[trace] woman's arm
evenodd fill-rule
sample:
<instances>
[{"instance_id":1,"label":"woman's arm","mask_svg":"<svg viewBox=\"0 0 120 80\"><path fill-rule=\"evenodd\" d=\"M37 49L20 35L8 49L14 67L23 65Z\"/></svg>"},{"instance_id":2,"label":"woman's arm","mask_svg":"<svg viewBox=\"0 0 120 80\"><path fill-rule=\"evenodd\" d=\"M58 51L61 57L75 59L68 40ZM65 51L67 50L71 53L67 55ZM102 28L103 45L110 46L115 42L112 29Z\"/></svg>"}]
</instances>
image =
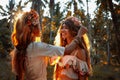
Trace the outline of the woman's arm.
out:
<instances>
[{"instance_id":1,"label":"woman's arm","mask_svg":"<svg viewBox=\"0 0 120 80\"><path fill-rule=\"evenodd\" d=\"M65 47L65 50L64 55L69 55L78 45L82 44L81 41L81 37L87 32L87 28L82 26L80 27L82 28L80 28L76 37L69 45Z\"/></svg>"}]
</instances>

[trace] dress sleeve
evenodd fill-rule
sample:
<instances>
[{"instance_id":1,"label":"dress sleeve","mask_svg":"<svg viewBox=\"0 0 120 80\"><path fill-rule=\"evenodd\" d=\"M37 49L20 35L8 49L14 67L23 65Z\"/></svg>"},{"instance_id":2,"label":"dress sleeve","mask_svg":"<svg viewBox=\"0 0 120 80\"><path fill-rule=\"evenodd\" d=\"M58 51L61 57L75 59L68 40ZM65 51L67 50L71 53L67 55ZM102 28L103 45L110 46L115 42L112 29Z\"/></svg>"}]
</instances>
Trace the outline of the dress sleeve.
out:
<instances>
[{"instance_id":1,"label":"dress sleeve","mask_svg":"<svg viewBox=\"0 0 120 80\"><path fill-rule=\"evenodd\" d=\"M50 56L48 57L56 56L60 56L64 55L65 48L63 47L55 46L41 42L35 42L31 44L30 44L27 49L28 54L31 56Z\"/></svg>"}]
</instances>

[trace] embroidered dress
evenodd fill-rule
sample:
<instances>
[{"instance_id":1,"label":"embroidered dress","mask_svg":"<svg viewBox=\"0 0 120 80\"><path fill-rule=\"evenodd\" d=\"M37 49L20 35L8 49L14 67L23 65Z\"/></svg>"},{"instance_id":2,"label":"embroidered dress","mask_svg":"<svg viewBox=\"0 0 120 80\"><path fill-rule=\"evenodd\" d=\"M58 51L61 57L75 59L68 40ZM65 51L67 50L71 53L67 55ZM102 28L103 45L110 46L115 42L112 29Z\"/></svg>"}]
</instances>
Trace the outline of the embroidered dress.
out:
<instances>
[{"instance_id":1,"label":"embroidered dress","mask_svg":"<svg viewBox=\"0 0 120 80\"><path fill-rule=\"evenodd\" d=\"M76 56L67 55L62 58L61 62L59 62L60 65L59 66L61 66L61 67L66 67L65 69L62 70L61 72L61 74L63 74L63 75L67 75L69 78L72 78L72 79L78 79L78 74L76 74L76 72L74 70L77 70L78 72L87 73L88 72L88 66L86 62L79 59ZM67 67L66 66L67 66Z\"/></svg>"},{"instance_id":2,"label":"embroidered dress","mask_svg":"<svg viewBox=\"0 0 120 80\"><path fill-rule=\"evenodd\" d=\"M50 45L40 42L34 42L30 44L27 49L27 57L28 57L26 65L27 69L25 73L26 77L27 80L47 80L47 75L46 66L47 68L46 60L46 56L50 57L53 56L62 56L64 53L65 48L63 47L57 47Z\"/></svg>"},{"instance_id":3,"label":"embroidered dress","mask_svg":"<svg viewBox=\"0 0 120 80\"><path fill-rule=\"evenodd\" d=\"M78 73L74 70L78 70L76 71L80 72L78 71L87 72L90 70L88 70L88 66L86 60L86 56L83 49L79 48L75 49L72 53L71 51L71 55L66 55L60 59L59 63L56 65L55 71L54 80L78 80L79 78ZM84 79L82 79L82 76L80 80L87 80L87 76L84 76Z\"/></svg>"}]
</instances>

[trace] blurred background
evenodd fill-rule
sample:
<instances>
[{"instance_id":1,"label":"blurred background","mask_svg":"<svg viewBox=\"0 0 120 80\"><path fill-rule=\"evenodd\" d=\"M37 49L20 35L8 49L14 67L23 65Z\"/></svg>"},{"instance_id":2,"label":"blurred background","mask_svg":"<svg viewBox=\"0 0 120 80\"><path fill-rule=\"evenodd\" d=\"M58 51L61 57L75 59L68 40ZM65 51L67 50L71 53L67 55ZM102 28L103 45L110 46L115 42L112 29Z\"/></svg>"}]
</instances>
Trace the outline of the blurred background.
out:
<instances>
[{"instance_id":1,"label":"blurred background","mask_svg":"<svg viewBox=\"0 0 120 80\"><path fill-rule=\"evenodd\" d=\"M74 16L80 19L82 23L82 24L88 28L88 34L91 46L90 50L91 54L90 53L91 58L91 62L93 69L93 76L89 76L89 80L120 80L120 51L119 53L120 47L120 0L64 0L15 0L0 0L0 80L15 80L15 76L11 71L11 62L10 53L13 48L10 37L11 33L13 29L13 25L15 21L20 15L24 11L28 11L31 9L35 9L39 14L40 18L40 22L42 37L41 41L52 44L54 43L54 39L57 33L57 31L59 27L62 20L69 16ZM52 66L48 65L48 80L52 80L54 66Z\"/></svg>"}]
</instances>

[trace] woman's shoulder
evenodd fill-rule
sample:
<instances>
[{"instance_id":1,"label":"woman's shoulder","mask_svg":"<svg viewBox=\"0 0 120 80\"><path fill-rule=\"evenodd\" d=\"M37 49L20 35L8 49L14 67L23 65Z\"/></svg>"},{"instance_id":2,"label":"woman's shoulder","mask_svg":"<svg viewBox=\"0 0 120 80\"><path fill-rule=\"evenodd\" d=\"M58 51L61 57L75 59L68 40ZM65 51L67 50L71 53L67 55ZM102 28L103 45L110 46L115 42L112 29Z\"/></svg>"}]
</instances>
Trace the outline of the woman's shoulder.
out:
<instances>
[{"instance_id":1,"label":"woman's shoulder","mask_svg":"<svg viewBox=\"0 0 120 80\"><path fill-rule=\"evenodd\" d=\"M29 48L33 47L31 48L35 47L39 47L43 46L41 47L47 46L47 44L43 42L33 42L29 44L28 48Z\"/></svg>"}]
</instances>

